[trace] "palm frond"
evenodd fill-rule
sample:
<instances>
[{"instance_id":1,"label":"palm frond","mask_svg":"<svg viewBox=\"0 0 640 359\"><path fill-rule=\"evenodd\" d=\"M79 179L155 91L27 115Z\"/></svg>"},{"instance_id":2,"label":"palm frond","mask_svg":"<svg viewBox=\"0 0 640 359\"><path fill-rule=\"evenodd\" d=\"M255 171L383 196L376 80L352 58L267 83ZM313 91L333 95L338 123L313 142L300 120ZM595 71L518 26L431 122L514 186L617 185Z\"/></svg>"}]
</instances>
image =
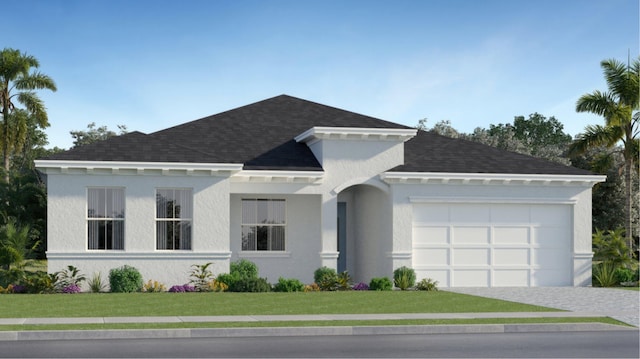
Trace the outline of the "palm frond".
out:
<instances>
[{"instance_id":1,"label":"palm frond","mask_svg":"<svg viewBox=\"0 0 640 359\"><path fill-rule=\"evenodd\" d=\"M40 127L49 127L48 119L45 106L42 100L37 96L35 92L29 91L25 91L19 93L17 97L18 101L25 106L28 112L30 112Z\"/></svg>"},{"instance_id":2,"label":"palm frond","mask_svg":"<svg viewBox=\"0 0 640 359\"><path fill-rule=\"evenodd\" d=\"M48 76L39 72L34 72L34 73L18 78L14 81L15 89L20 90L48 89L54 91L58 90L57 89L54 81Z\"/></svg>"},{"instance_id":3,"label":"palm frond","mask_svg":"<svg viewBox=\"0 0 640 359\"><path fill-rule=\"evenodd\" d=\"M593 93L584 95L579 98L576 104L576 112L588 112L603 116L606 118L610 117L617 107L616 101L612 94L608 92L601 92L596 89Z\"/></svg>"},{"instance_id":4,"label":"palm frond","mask_svg":"<svg viewBox=\"0 0 640 359\"><path fill-rule=\"evenodd\" d=\"M611 147L617 143L620 139L619 128L606 126L594 125L590 125L585 128L585 132L578 135L573 143L569 146L569 150L568 152L570 156L576 156L585 153L588 149L599 146Z\"/></svg>"},{"instance_id":5,"label":"palm frond","mask_svg":"<svg viewBox=\"0 0 640 359\"><path fill-rule=\"evenodd\" d=\"M601 62L601 64L608 87L611 92L619 101L619 103L634 108L638 106L638 100L640 95L638 89L639 81L638 77L630 67L623 63L614 59L609 59Z\"/></svg>"}]
</instances>

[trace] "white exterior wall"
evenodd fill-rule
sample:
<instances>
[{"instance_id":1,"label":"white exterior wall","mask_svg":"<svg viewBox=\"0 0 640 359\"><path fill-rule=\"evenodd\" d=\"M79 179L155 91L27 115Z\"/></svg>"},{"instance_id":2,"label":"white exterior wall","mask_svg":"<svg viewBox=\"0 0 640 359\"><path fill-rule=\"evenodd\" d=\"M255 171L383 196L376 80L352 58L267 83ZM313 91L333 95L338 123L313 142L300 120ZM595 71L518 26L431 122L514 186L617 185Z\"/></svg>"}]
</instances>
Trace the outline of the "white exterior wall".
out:
<instances>
[{"instance_id":1,"label":"white exterior wall","mask_svg":"<svg viewBox=\"0 0 640 359\"><path fill-rule=\"evenodd\" d=\"M229 180L222 177L197 177L189 176L133 175L48 174L48 249L47 253L49 272L54 272L73 264L89 277L99 271L106 280L109 270L126 264L138 268L146 280L157 280L168 286L187 283L190 265L215 262L210 268L217 272L227 271L230 254L229 243ZM125 192L125 235L124 250L87 250L87 191L88 187L122 187ZM155 199L156 188L190 188L193 192L192 250L174 251L156 250L155 225L156 204Z\"/></svg>"}]
</instances>

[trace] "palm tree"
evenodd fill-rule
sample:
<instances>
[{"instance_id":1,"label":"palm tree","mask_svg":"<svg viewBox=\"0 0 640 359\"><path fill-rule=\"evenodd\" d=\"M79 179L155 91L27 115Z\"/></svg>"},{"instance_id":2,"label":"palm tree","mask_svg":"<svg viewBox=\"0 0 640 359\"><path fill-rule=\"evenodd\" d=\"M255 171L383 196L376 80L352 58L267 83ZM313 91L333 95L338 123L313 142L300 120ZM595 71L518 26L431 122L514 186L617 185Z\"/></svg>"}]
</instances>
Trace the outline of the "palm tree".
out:
<instances>
[{"instance_id":1,"label":"palm tree","mask_svg":"<svg viewBox=\"0 0 640 359\"><path fill-rule=\"evenodd\" d=\"M576 112L589 112L605 117L605 126L590 125L585 128L585 132L579 135L570 148L570 155L577 155L585 152L591 148L601 146L614 149L614 152L608 153L609 157L615 153L621 153L624 159L625 185L625 234L631 256L633 255L632 210L632 173L638 173L638 158L640 143L638 136L638 127L640 120L639 106L640 90L640 59L636 59L631 65L626 65L614 59L609 59L601 62L602 67L609 91L603 92L596 90L579 98L576 105ZM618 147L618 143L622 143L622 148Z\"/></svg>"},{"instance_id":2,"label":"palm tree","mask_svg":"<svg viewBox=\"0 0 640 359\"><path fill-rule=\"evenodd\" d=\"M11 48L5 48L0 53L0 107L2 118L0 125L0 145L2 153L5 181L8 182L12 153L22 147L25 137L19 134L26 120L26 116L30 117L41 128L49 126L47 114L43 101L39 98L34 90L45 89L56 91L55 83L49 76L32 70L39 67L39 63L36 58ZM19 104L23 106L24 110L15 107Z\"/></svg>"}]
</instances>

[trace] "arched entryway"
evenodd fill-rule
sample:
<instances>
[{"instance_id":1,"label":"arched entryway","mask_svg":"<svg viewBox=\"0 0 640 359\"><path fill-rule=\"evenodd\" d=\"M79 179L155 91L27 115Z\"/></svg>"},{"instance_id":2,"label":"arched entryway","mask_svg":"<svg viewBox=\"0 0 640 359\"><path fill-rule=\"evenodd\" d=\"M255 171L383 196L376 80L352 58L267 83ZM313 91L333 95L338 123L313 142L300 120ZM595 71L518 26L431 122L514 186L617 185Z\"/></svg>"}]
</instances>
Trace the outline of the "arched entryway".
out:
<instances>
[{"instance_id":1,"label":"arched entryway","mask_svg":"<svg viewBox=\"0 0 640 359\"><path fill-rule=\"evenodd\" d=\"M392 208L388 192L376 186L365 184L351 186L341 191L338 195L337 248L339 253L337 267L339 272L347 270L356 282L369 282L372 277L388 276L392 271L392 261L388 255L392 250Z\"/></svg>"}]
</instances>

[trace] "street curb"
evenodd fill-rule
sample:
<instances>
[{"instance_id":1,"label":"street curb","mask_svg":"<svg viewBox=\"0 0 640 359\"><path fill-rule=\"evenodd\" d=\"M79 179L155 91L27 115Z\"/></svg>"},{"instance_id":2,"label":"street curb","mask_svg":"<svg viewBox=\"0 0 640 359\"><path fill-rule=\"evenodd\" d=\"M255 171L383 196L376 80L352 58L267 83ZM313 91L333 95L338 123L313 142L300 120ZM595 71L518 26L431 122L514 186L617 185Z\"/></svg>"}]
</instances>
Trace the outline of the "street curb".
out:
<instances>
[{"instance_id":1,"label":"street curb","mask_svg":"<svg viewBox=\"0 0 640 359\"><path fill-rule=\"evenodd\" d=\"M600 323L568 323L566 324L499 324L477 325L423 325L401 326L341 326L319 327L281 327L259 328L220 328L166 329L98 330L33 331L0 331L0 341L70 340L132 339L202 338L248 337L283 336L350 336L373 335L404 335L499 333L558 332L603 331L638 330L637 328Z\"/></svg>"}]
</instances>

